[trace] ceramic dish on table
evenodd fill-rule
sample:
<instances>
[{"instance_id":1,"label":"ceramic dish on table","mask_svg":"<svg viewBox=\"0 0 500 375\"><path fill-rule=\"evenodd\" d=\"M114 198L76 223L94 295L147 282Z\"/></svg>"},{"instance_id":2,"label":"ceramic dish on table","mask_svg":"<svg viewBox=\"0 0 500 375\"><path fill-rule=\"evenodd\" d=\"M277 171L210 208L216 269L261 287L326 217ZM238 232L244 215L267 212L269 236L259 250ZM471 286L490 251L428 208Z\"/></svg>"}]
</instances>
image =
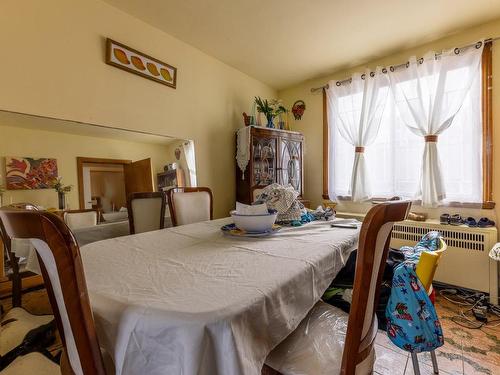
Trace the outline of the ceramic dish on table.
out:
<instances>
[{"instance_id":1,"label":"ceramic dish on table","mask_svg":"<svg viewBox=\"0 0 500 375\"><path fill-rule=\"evenodd\" d=\"M239 214L236 210L229 212L234 221L235 226L239 229L248 233L264 233L268 231L271 231L276 220L277 216L277 210L268 210L268 213L264 214L248 215L243 215Z\"/></svg>"},{"instance_id":2,"label":"ceramic dish on table","mask_svg":"<svg viewBox=\"0 0 500 375\"><path fill-rule=\"evenodd\" d=\"M232 224L228 224L221 227L221 231L225 234L236 237L246 237L253 238L266 237L276 233L281 229L281 226L274 224L269 230L262 232L247 232L236 227L236 226L233 222Z\"/></svg>"}]
</instances>

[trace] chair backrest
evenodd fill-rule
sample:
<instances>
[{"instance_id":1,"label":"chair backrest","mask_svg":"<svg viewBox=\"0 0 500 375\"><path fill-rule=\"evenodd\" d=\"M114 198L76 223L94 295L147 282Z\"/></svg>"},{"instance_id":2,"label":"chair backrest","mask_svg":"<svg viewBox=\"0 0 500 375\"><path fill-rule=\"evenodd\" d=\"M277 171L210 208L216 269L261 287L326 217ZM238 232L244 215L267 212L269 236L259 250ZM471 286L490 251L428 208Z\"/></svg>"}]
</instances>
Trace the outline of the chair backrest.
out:
<instances>
[{"instance_id":1,"label":"chair backrest","mask_svg":"<svg viewBox=\"0 0 500 375\"><path fill-rule=\"evenodd\" d=\"M342 361L341 374L355 374L356 365L368 357L371 353L377 332L377 322L375 313L378 302L380 287L387 257L391 231L394 223L405 219L410 208L412 202L402 201L387 202L376 205L366 215L361 228L359 240L351 309L350 310Z\"/></svg>"},{"instance_id":2,"label":"chair backrest","mask_svg":"<svg viewBox=\"0 0 500 375\"><path fill-rule=\"evenodd\" d=\"M0 229L5 237L29 239L36 250L45 285L60 334L72 371L78 375L104 375L105 371L91 311L79 248L70 230L59 216L46 212L36 211L0 209Z\"/></svg>"},{"instance_id":3,"label":"chair backrest","mask_svg":"<svg viewBox=\"0 0 500 375\"><path fill-rule=\"evenodd\" d=\"M68 227L72 230L81 228L94 226L98 224L99 215L96 209L84 209L82 210L70 210L64 212L64 220Z\"/></svg>"},{"instance_id":4,"label":"chair backrest","mask_svg":"<svg viewBox=\"0 0 500 375\"><path fill-rule=\"evenodd\" d=\"M442 255L447 249L447 245L445 241L440 237L440 244L439 248L435 251L429 252L422 252L418 263L416 267L416 273L420 281L424 287L427 292L431 292L430 291L432 284L439 261Z\"/></svg>"},{"instance_id":5,"label":"chair backrest","mask_svg":"<svg viewBox=\"0 0 500 375\"><path fill-rule=\"evenodd\" d=\"M213 196L211 190L207 187L183 187L181 188L173 188L168 190L167 194L170 213L173 226L184 225L213 219Z\"/></svg>"},{"instance_id":6,"label":"chair backrest","mask_svg":"<svg viewBox=\"0 0 500 375\"><path fill-rule=\"evenodd\" d=\"M128 215L130 229L130 233L133 234L157 230L164 228L164 223L166 200L164 192L136 192L129 194L127 201Z\"/></svg>"},{"instance_id":7,"label":"chair backrest","mask_svg":"<svg viewBox=\"0 0 500 375\"><path fill-rule=\"evenodd\" d=\"M26 202L22 202L18 203L12 203L4 207L7 208L21 209L30 210L34 210L38 211L39 210L37 206L34 204Z\"/></svg>"}]
</instances>

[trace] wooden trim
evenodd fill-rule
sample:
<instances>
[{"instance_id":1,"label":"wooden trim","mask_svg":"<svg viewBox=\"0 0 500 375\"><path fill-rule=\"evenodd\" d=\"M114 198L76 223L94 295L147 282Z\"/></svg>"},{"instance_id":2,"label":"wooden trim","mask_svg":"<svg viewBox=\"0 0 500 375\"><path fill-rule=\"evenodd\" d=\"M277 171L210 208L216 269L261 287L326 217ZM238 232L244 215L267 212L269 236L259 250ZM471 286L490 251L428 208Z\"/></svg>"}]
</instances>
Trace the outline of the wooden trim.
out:
<instances>
[{"instance_id":1,"label":"wooden trim","mask_svg":"<svg viewBox=\"0 0 500 375\"><path fill-rule=\"evenodd\" d=\"M483 158L482 162L483 170L483 208L492 208L491 204L494 208L492 185L493 163L493 136L492 107L492 42L490 41L485 43L482 56L482 70L481 74L482 82L482 101L483 145Z\"/></svg>"},{"instance_id":2,"label":"wooden trim","mask_svg":"<svg viewBox=\"0 0 500 375\"><path fill-rule=\"evenodd\" d=\"M78 185L79 207L81 209L85 209L84 191L83 180L83 163L106 164L117 164L124 165L132 163L132 160L118 159L95 158L91 157L77 157L77 171Z\"/></svg>"},{"instance_id":3,"label":"wooden trim","mask_svg":"<svg viewBox=\"0 0 500 375\"><path fill-rule=\"evenodd\" d=\"M106 56L105 60L106 64L113 66L126 71L137 75L141 77L149 79L155 82L160 83L172 88L176 89L177 77L177 68L160 60L132 48L109 38L106 38ZM174 72L173 83L167 82L140 72L136 70L130 68L124 65L118 64L112 61L111 56L111 52L113 44L121 47L140 56L144 57L153 61L161 65L171 68Z\"/></svg>"},{"instance_id":4,"label":"wooden trim","mask_svg":"<svg viewBox=\"0 0 500 375\"><path fill-rule=\"evenodd\" d=\"M169 189L166 193L168 200L169 209L172 223L173 226L177 226L176 212L173 197L175 193L181 193L204 192L208 192L210 199L210 220L213 220L213 195L211 189L207 187L178 187Z\"/></svg>"},{"instance_id":5,"label":"wooden trim","mask_svg":"<svg viewBox=\"0 0 500 375\"><path fill-rule=\"evenodd\" d=\"M485 202L481 203L479 202L475 203L471 202L455 202L451 202L443 203L438 205L438 207L448 207L463 208L486 209L495 209L495 202ZM363 203L372 203L376 204L388 201L390 201L390 198L380 197L374 197ZM352 201L351 196L336 196L337 201ZM423 202L420 200L412 200L412 204L415 206L420 206ZM328 195L322 197L328 200Z\"/></svg>"},{"instance_id":6,"label":"wooden trim","mask_svg":"<svg viewBox=\"0 0 500 375\"><path fill-rule=\"evenodd\" d=\"M482 184L483 192L483 203L461 202L452 202L441 205L445 207L469 208L492 209L496 208L493 199L493 131L492 108L492 41L486 41L484 47L482 57L482 69L481 73L482 93L482 120L483 132L482 136L483 152L482 160L483 176ZM329 166L328 153L329 149L328 122L328 118L326 100L326 93L323 89L323 190L322 199L329 199L328 188L328 180ZM351 200L351 197L337 197L338 200ZM414 203L419 204L416 200Z\"/></svg>"},{"instance_id":7,"label":"wooden trim","mask_svg":"<svg viewBox=\"0 0 500 375\"><path fill-rule=\"evenodd\" d=\"M43 279L41 275L28 274L28 276L24 276L21 280L21 293L32 289L38 288L44 285ZM0 298L5 298L9 296L13 297L13 286L12 281L7 278L4 280L0 281Z\"/></svg>"},{"instance_id":8,"label":"wooden trim","mask_svg":"<svg viewBox=\"0 0 500 375\"><path fill-rule=\"evenodd\" d=\"M323 199L329 199L328 187L329 179L329 130L328 125L327 102L327 96L324 88L322 91L322 100L323 122L323 193L322 195Z\"/></svg>"},{"instance_id":9,"label":"wooden trim","mask_svg":"<svg viewBox=\"0 0 500 375\"><path fill-rule=\"evenodd\" d=\"M165 210L166 200L164 192L135 192L130 194L127 198L127 205L129 224L130 234L135 234L134 218L132 204L132 200L149 199L154 199L161 198L160 221L160 229L164 229Z\"/></svg>"}]
</instances>

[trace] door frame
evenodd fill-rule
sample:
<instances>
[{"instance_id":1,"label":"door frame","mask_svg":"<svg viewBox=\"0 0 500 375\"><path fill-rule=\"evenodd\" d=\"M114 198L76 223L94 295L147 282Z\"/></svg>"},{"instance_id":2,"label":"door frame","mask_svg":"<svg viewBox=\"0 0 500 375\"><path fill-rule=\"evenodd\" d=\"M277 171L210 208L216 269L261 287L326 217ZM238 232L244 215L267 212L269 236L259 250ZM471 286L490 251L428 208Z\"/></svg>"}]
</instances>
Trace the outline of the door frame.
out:
<instances>
[{"instance_id":1,"label":"door frame","mask_svg":"<svg viewBox=\"0 0 500 375\"><path fill-rule=\"evenodd\" d=\"M84 209L85 207L84 191L83 180L83 164L87 163L102 164L111 164L126 165L132 163L132 160L120 159L95 158L89 157L77 157L77 167L78 185L78 189L79 203L80 209Z\"/></svg>"}]
</instances>

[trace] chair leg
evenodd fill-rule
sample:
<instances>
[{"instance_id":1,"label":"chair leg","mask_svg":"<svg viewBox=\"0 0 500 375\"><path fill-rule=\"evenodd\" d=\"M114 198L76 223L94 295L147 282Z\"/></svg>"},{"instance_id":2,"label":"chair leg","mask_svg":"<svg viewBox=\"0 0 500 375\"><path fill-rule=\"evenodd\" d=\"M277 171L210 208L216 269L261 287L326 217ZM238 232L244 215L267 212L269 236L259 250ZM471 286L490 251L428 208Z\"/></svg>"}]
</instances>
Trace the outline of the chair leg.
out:
<instances>
[{"instance_id":1,"label":"chair leg","mask_svg":"<svg viewBox=\"0 0 500 375\"><path fill-rule=\"evenodd\" d=\"M420 375L419 363L418 362L417 354L412 352L411 355L413 367L414 373L414 375Z\"/></svg>"},{"instance_id":2,"label":"chair leg","mask_svg":"<svg viewBox=\"0 0 500 375\"><path fill-rule=\"evenodd\" d=\"M439 374L438 364L437 361L436 354L434 350L433 349L430 353L433 367L433 370L434 374Z\"/></svg>"},{"instance_id":3,"label":"chair leg","mask_svg":"<svg viewBox=\"0 0 500 375\"><path fill-rule=\"evenodd\" d=\"M20 276L19 274L14 277L12 277L12 307L21 307L22 303L22 281Z\"/></svg>"}]
</instances>

